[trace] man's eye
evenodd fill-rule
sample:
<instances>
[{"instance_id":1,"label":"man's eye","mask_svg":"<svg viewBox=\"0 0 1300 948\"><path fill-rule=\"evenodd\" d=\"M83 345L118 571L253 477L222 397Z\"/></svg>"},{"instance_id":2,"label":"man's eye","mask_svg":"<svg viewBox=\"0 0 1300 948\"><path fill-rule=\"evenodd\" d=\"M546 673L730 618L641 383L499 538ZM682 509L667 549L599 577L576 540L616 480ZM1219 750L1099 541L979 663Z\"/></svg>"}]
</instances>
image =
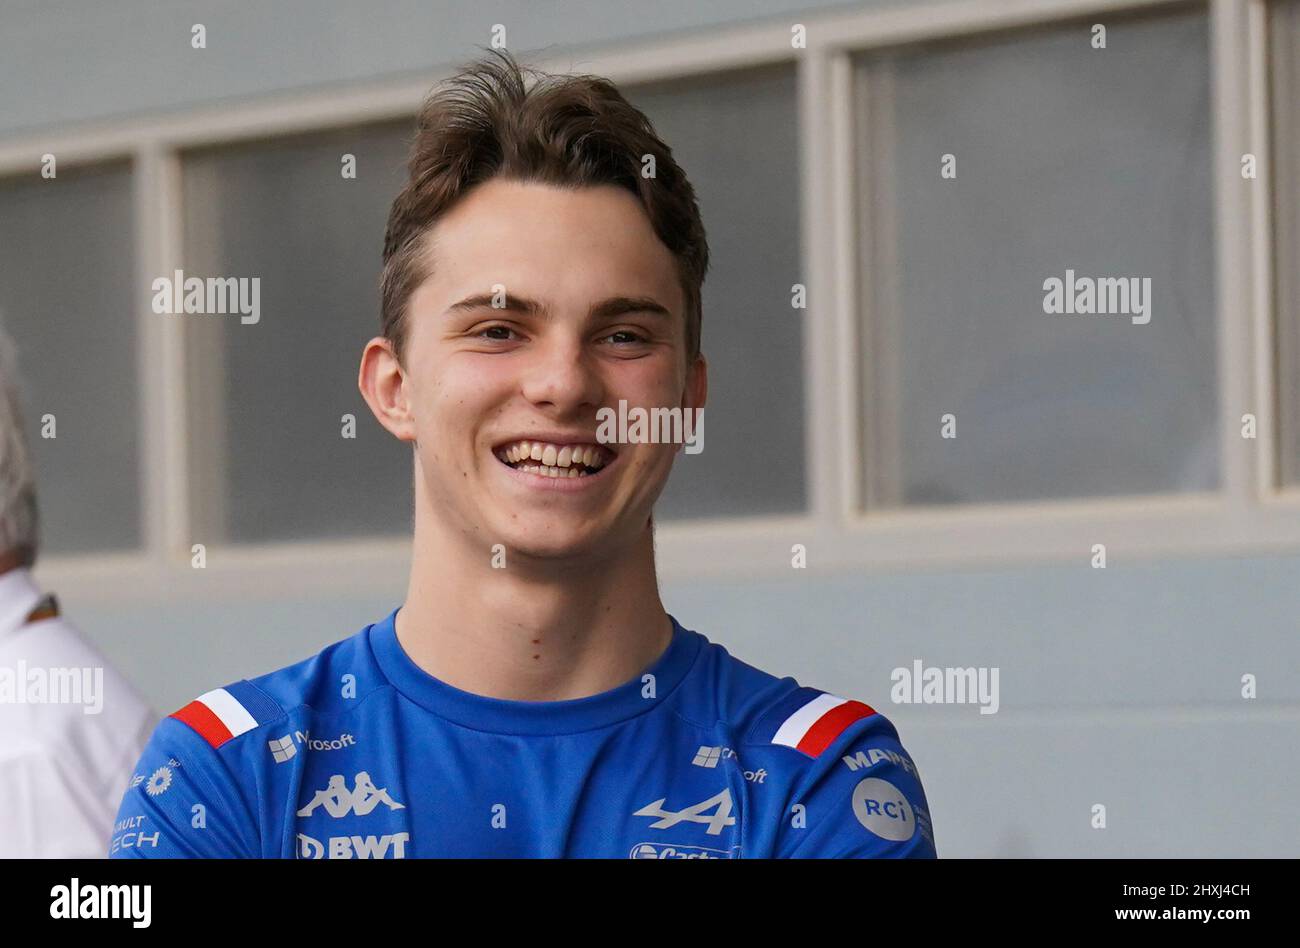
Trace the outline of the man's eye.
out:
<instances>
[{"instance_id":1,"label":"man's eye","mask_svg":"<svg viewBox=\"0 0 1300 948\"><path fill-rule=\"evenodd\" d=\"M604 338L614 340L616 344L624 345L640 343L646 341L644 337L637 333L625 330L621 330L610 334ZM621 339L617 339L614 337L625 337Z\"/></svg>"},{"instance_id":2,"label":"man's eye","mask_svg":"<svg viewBox=\"0 0 1300 948\"><path fill-rule=\"evenodd\" d=\"M513 330L509 327L503 325L488 326L478 332L476 336L487 338L498 341L507 341ZM497 335L488 335L493 333Z\"/></svg>"}]
</instances>

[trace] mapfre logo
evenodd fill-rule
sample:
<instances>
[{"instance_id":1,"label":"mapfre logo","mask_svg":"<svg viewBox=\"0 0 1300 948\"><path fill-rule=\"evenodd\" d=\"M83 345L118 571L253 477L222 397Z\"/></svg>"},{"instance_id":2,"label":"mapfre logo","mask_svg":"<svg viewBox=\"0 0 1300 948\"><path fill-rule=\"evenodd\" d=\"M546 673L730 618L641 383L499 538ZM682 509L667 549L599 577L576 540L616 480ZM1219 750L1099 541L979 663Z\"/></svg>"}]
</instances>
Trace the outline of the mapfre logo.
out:
<instances>
[{"instance_id":1,"label":"mapfre logo","mask_svg":"<svg viewBox=\"0 0 1300 948\"><path fill-rule=\"evenodd\" d=\"M297 858L302 859L366 859L405 858L405 847L409 840L409 832L377 836L345 836L329 837L326 843L302 833L297 834L298 851Z\"/></svg>"},{"instance_id":2,"label":"mapfre logo","mask_svg":"<svg viewBox=\"0 0 1300 948\"><path fill-rule=\"evenodd\" d=\"M632 859L719 859L732 858L732 853L728 851L703 847L662 844L646 842L635 845L628 855Z\"/></svg>"},{"instance_id":3,"label":"mapfre logo","mask_svg":"<svg viewBox=\"0 0 1300 948\"><path fill-rule=\"evenodd\" d=\"M310 803L297 811L298 817L310 817L320 806L332 817L339 818L352 814L359 816L369 815L381 802L391 810L405 809L404 805L392 798L385 788L379 788L375 786L368 772L362 771L355 775L353 788L349 789L344 775L336 774L330 778L326 788L317 791Z\"/></svg>"}]
</instances>

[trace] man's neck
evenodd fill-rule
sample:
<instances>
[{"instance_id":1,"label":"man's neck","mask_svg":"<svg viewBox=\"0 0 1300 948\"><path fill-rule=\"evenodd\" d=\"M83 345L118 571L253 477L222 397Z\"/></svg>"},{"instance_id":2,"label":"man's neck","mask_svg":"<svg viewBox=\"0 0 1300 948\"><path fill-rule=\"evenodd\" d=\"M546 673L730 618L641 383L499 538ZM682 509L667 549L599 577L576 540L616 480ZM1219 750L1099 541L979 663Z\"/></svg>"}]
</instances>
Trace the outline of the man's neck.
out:
<instances>
[{"instance_id":1,"label":"man's neck","mask_svg":"<svg viewBox=\"0 0 1300 948\"><path fill-rule=\"evenodd\" d=\"M652 527L622 555L605 556L580 563L541 562L507 550L507 568L493 568L490 549L466 550L457 531L440 529L426 510L418 511L408 596L395 621L398 638L411 660L437 679L469 693L510 700L549 701L581 698L607 691L634 678L662 654L672 639L672 624L660 602L654 568Z\"/></svg>"}]
</instances>

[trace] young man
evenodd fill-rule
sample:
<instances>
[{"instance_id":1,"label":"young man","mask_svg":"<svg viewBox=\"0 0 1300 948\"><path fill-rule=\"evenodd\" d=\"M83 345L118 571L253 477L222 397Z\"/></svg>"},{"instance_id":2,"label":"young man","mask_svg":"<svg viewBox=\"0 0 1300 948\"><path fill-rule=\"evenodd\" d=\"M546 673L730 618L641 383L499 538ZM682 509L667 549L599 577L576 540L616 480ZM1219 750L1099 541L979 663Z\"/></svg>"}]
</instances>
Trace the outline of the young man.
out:
<instances>
[{"instance_id":1,"label":"young man","mask_svg":"<svg viewBox=\"0 0 1300 948\"><path fill-rule=\"evenodd\" d=\"M706 365L698 347L707 245L692 187L648 122L604 79L538 76L531 86L508 55L494 55L462 72L425 103L411 155L409 183L393 204L385 242L381 334L364 350L358 385L381 425L414 447L414 557L405 603L384 619L298 665L207 693L160 724L121 808L117 829L137 834L112 855L367 858L492 856L681 858L935 856L920 778L888 720L868 707L753 669L667 615L658 595L651 514L680 445L603 442L597 413L619 405L694 410L706 402Z\"/></svg>"},{"instance_id":2,"label":"young man","mask_svg":"<svg viewBox=\"0 0 1300 948\"><path fill-rule=\"evenodd\" d=\"M0 858L100 858L108 844L113 815L127 785L126 767L140 755L159 717L62 615L56 597L42 592L31 572L39 551L37 494L34 468L21 421L16 359L11 342L0 326Z\"/></svg>"}]
</instances>

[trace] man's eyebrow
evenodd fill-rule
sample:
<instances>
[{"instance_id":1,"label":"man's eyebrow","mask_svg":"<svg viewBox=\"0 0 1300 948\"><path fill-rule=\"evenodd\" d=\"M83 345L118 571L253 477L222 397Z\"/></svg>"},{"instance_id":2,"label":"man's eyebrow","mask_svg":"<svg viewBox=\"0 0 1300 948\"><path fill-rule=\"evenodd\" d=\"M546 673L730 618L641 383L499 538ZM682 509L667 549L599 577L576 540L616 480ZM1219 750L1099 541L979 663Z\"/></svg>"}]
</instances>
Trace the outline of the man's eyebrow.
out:
<instances>
[{"instance_id":1,"label":"man's eyebrow","mask_svg":"<svg viewBox=\"0 0 1300 948\"><path fill-rule=\"evenodd\" d=\"M499 305L493 306L494 301L499 298L497 294L483 293L467 297L446 308L449 314L485 309L519 313L524 315L546 317L548 313L547 307L536 301L524 297L505 294ZM651 297L632 297L621 296L605 299L595 304L588 310L588 319L607 318L629 313L637 312L668 317L673 316L669 309Z\"/></svg>"}]
</instances>

